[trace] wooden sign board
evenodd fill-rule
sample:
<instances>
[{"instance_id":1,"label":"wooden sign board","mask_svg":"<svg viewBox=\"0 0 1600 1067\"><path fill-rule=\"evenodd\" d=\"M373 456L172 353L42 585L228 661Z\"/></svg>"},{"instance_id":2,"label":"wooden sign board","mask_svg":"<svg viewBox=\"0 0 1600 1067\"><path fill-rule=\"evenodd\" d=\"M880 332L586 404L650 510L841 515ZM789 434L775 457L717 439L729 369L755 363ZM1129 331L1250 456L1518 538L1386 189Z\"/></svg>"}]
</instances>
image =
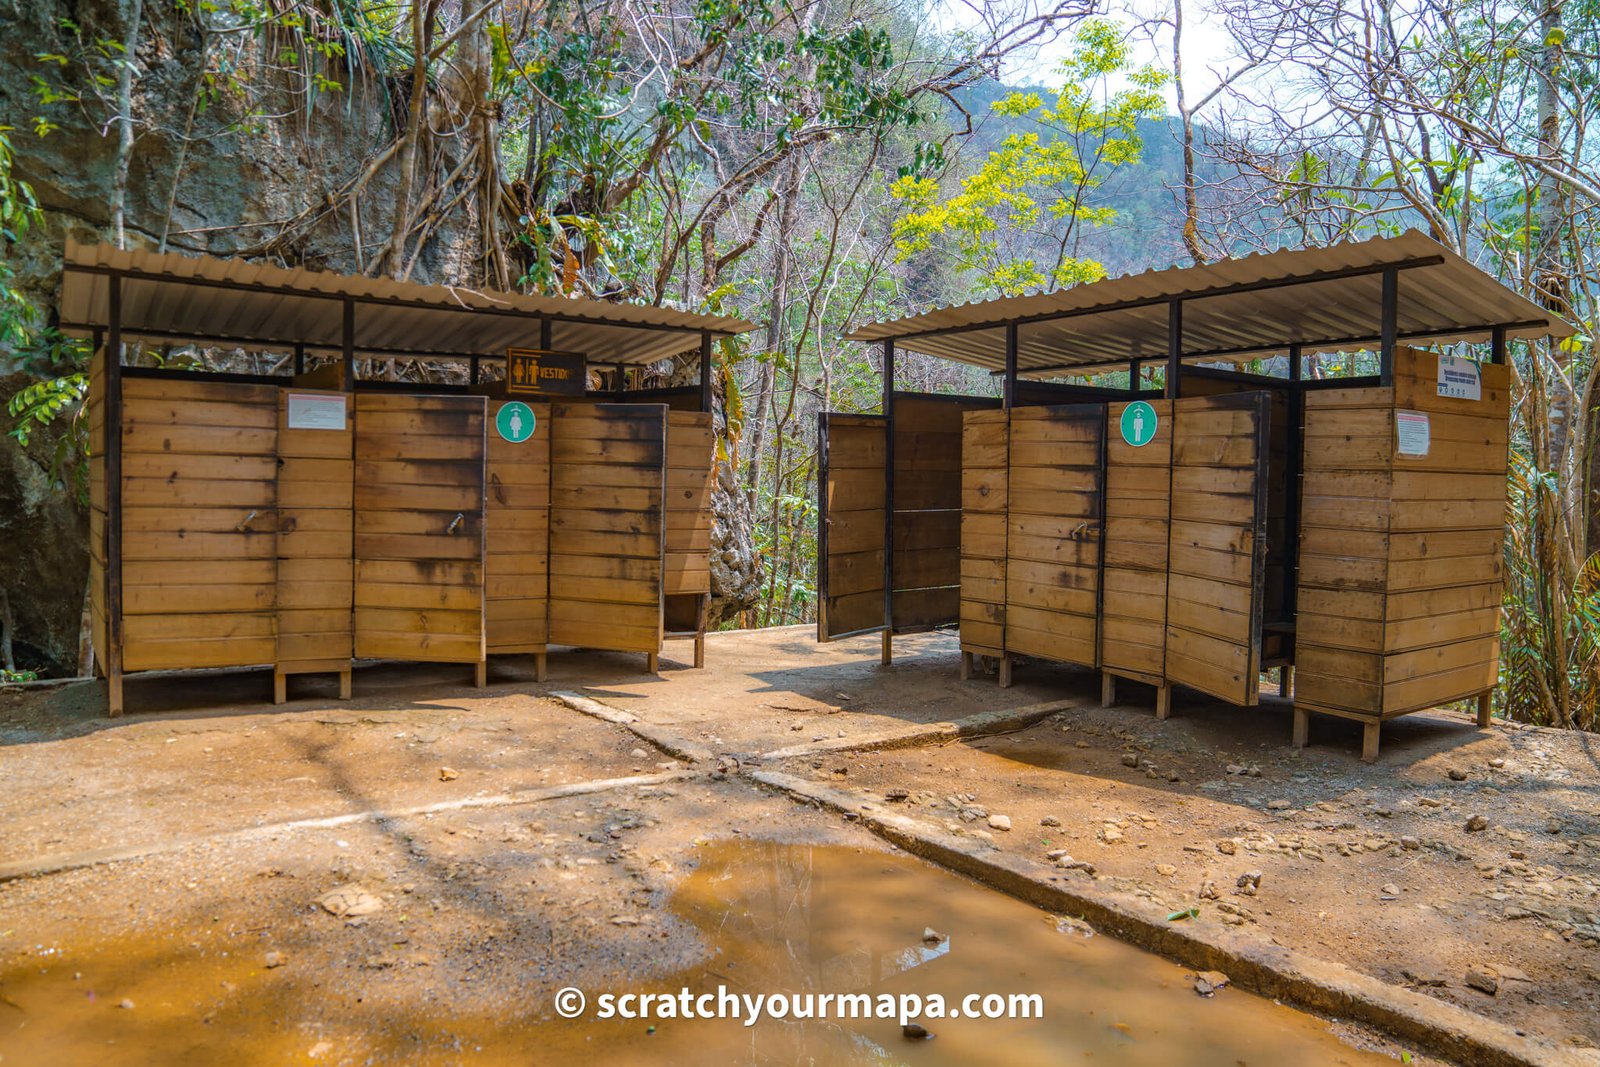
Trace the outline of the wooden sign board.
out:
<instances>
[{"instance_id":1,"label":"wooden sign board","mask_svg":"<svg viewBox=\"0 0 1600 1067\"><path fill-rule=\"evenodd\" d=\"M586 359L583 354L532 349L507 348L506 390L508 395L565 395L582 396L586 393L587 377Z\"/></svg>"}]
</instances>

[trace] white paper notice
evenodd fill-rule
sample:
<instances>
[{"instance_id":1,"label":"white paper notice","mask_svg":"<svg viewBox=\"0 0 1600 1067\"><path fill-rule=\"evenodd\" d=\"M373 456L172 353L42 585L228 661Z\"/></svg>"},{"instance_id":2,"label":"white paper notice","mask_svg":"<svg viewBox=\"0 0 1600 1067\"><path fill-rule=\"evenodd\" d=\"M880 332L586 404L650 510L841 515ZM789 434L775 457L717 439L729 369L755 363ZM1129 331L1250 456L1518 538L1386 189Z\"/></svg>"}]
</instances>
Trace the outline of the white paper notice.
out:
<instances>
[{"instance_id":1,"label":"white paper notice","mask_svg":"<svg viewBox=\"0 0 1600 1067\"><path fill-rule=\"evenodd\" d=\"M1481 399L1481 379L1478 365L1474 361L1451 355L1439 354L1438 361L1437 396L1477 401Z\"/></svg>"},{"instance_id":2,"label":"white paper notice","mask_svg":"<svg viewBox=\"0 0 1600 1067\"><path fill-rule=\"evenodd\" d=\"M289 429L332 430L341 431L346 428L346 400L344 396L313 394L291 394L287 398L287 420Z\"/></svg>"},{"instance_id":3,"label":"white paper notice","mask_svg":"<svg viewBox=\"0 0 1600 1067\"><path fill-rule=\"evenodd\" d=\"M1428 454L1430 446L1430 434L1429 417L1425 413L1401 410L1395 412L1395 422L1397 434L1397 450L1399 454L1411 456L1424 456Z\"/></svg>"}]
</instances>

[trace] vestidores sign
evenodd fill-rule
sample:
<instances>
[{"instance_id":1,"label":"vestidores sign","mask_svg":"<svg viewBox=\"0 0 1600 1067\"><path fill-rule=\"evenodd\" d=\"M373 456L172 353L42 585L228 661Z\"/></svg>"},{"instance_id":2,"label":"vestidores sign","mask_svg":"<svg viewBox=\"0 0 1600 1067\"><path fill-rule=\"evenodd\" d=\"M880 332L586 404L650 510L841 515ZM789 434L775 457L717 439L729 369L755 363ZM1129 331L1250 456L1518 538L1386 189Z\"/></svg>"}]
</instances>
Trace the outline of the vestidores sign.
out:
<instances>
[{"instance_id":1,"label":"vestidores sign","mask_svg":"<svg viewBox=\"0 0 1600 1067\"><path fill-rule=\"evenodd\" d=\"M1481 379L1478 364L1465 358L1441 353L1438 357L1437 396L1476 401L1481 400Z\"/></svg>"},{"instance_id":2,"label":"vestidores sign","mask_svg":"<svg viewBox=\"0 0 1600 1067\"><path fill-rule=\"evenodd\" d=\"M507 350L507 393L512 394L543 395L583 395L586 390L587 369L585 355L578 353L512 348Z\"/></svg>"}]
</instances>

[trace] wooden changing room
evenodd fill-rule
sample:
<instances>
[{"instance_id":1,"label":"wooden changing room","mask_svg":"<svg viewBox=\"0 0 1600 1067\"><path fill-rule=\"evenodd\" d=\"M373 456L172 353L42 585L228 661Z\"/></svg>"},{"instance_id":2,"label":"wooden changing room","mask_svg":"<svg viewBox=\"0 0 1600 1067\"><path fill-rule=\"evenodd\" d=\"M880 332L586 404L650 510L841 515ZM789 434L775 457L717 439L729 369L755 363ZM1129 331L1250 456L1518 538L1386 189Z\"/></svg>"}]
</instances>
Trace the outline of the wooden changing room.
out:
<instances>
[{"instance_id":1,"label":"wooden changing room","mask_svg":"<svg viewBox=\"0 0 1600 1067\"><path fill-rule=\"evenodd\" d=\"M940 398L961 415L959 461L951 464L960 496L956 605L930 622L958 627L963 677L993 668L1003 686L1029 662L1048 661L1096 671L1108 705L1120 679L1154 686L1157 717L1172 713L1175 689L1239 706L1293 699L1292 742L1307 744L1313 712L1362 722L1364 758L1375 759L1383 719L1471 698L1486 723L1498 668L1507 459L1508 341L1569 335L1573 329L1420 233L1281 253L1099 281L1054 293L945 308L856 330L849 338L883 344L885 385L883 413L823 416L822 639L874 630L901 632L929 619L901 617L894 597L903 471L895 456L901 401L893 386L897 353L913 352L989 370L1000 396Z\"/></svg>"},{"instance_id":2,"label":"wooden changing room","mask_svg":"<svg viewBox=\"0 0 1600 1067\"><path fill-rule=\"evenodd\" d=\"M529 655L542 682L552 646L639 653L654 673L666 639L692 640L694 665L702 666L709 615L711 506L715 454L710 364L716 340L751 328L740 320L589 301L465 291L220 260L69 244L63 280L63 331L90 338L90 604L96 668L108 681L111 714L122 712L126 674L220 666L271 668L274 700L284 701L294 676L333 673L348 698L355 660L460 663L484 686L491 655ZM666 389L628 388L630 372L677 357L699 358L700 384ZM228 373L155 366L148 354L185 346L238 351ZM546 360L557 373L529 375L512 361Z\"/></svg>"}]
</instances>

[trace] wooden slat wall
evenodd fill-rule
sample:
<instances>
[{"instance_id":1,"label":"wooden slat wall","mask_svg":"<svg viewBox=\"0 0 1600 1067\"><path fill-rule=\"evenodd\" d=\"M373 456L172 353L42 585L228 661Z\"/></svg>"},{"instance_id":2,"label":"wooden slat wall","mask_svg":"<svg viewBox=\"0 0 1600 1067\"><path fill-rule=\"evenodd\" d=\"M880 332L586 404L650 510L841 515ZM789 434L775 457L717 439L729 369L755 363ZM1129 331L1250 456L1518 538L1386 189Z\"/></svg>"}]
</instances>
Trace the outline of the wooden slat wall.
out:
<instances>
[{"instance_id":1,"label":"wooden slat wall","mask_svg":"<svg viewBox=\"0 0 1600 1067\"><path fill-rule=\"evenodd\" d=\"M1170 529L1172 433L1172 400L1147 400L1159 420L1155 436L1143 446L1131 446L1123 439L1120 426L1126 404L1109 404L1106 419L1106 464L1105 487L1106 535L1101 624L1101 665L1104 670L1154 684L1164 681L1167 575Z\"/></svg>"},{"instance_id":2,"label":"wooden slat wall","mask_svg":"<svg viewBox=\"0 0 1600 1067\"><path fill-rule=\"evenodd\" d=\"M663 635L664 511L667 410L662 405L558 404L552 405L552 494L550 520L550 642L621 651L659 652Z\"/></svg>"},{"instance_id":3,"label":"wooden slat wall","mask_svg":"<svg viewBox=\"0 0 1600 1067\"><path fill-rule=\"evenodd\" d=\"M356 395L355 490L355 647L357 657L452 662L482 662L485 658L485 454L486 400L480 396Z\"/></svg>"},{"instance_id":4,"label":"wooden slat wall","mask_svg":"<svg viewBox=\"0 0 1600 1067\"><path fill-rule=\"evenodd\" d=\"M1098 405L1072 405L1013 409L1010 414L1005 609L1005 651L1093 667L1098 665L1099 580L1103 509L1102 476L1104 409Z\"/></svg>"},{"instance_id":5,"label":"wooden slat wall","mask_svg":"<svg viewBox=\"0 0 1600 1067\"><path fill-rule=\"evenodd\" d=\"M886 421L882 416L824 413L819 416L819 452L824 458L821 475L819 521L823 526L819 538L821 552L818 627L818 640L826 641L850 634L882 630L885 626L885 587Z\"/></svg>"},{"instance_id":6,"label":"wooden slat wall","mask_svg":"<svg viewBox=\"0 0 1600 1067\"><path fill-rule=\"evenodd\" d=\"M709 594L711 588L709 562L711 523L711 495L715 446L711 413L672 411L668 419L666 522L666 562L664 590L667 595Z\"/></svg>"},{"instance_id":7,"label":"wooden slat wall","mask_svg":"<svg viewBox=\"0 0 1600 1067\"><path fill-rule=\"evenodd\" d=\"M129 378L122 386L124 634L123 666L126 671L270 664L276 659L275 631L277 530L276 497L278 391L270 386Z\"/></svg>"},{"instance_id":8,"label":"wooden slat wall","mask_svg":"<svg viewBox=\"0 0 1600 1067\"><path fill-rule=\"evenodd\" d=\"M1004 650L1006 543L1009 417L1004 410L983 410L964 413L961 481L960 642L963 652L998 657Z\"/></svg>"},{"instance_id":9,"label":"wooden slat wall","mask_svg":"<svg viewBox=\"0 0 1600 1067\"><path fill-rule=\"evenodd\" d=\"M1296 669L1296 702L1307 709L1371 718L1396 715L1479 694L1497 684L1508 439L1508 367L1482 366L1483 399L1477 402L1436 396L1437 355L1404 348L1396 354L1395 388L1313 391L1306 400L1305 497L1301 536ZM1396 449L1395 410L1421 411L1429 415L1431 446L1426 457L1400 456Z\"/></svg>"},{"instance_id":10,"label":"wooden slat wall","mask_svg":"<svg viewBox=\"0 0 1600 1067\"><path fill-rule=\"evenodd\" d=\"M1265 543L1266 479L1264 450L1271 408L1267 393L1181 399L1174 402L1171 516L1167 592L1166 678L1241 706L1258 702Z\"/></svg>"},{"instance_id":11,"label":"wooden slat wall","mask_svg":"<svg viewBox=\"0 0 1600 1067\"><path fill-rule=\"evenodd\" d=\"M354 423L349 398L341 393L323 393L346 402L345 430L295 429L288 428L288 396L311 392L297 389L281 392L278 431L278 493L276 670L282 674L348 670L353 653L353 531Z\"/></svg>"},{"instance_id":12,"label":"wooden slat wall","mask_svg":"<svg viewBox=\"0 0 1600 1067\"><path fill-rule=\"evenodd\" d=\"M105 479L105 448L106 387L105 350L103 346L91 356L86 402L89 430L88 476L89 480L89 592L93 656L102 674L108 670L107 575L107 499Z\"/></svg>"},{"instance_id":13,"label":"wooden slat wall","mask_svg":"<svg viewBox=\"0 0 1600 1067\"><path fill-rule=\"evenodd\" d=\"M489 654L542 653L548 644L550 462L552 433L549 403L530 403L536 425L532 436L519 444L505 440L493 426L504 400L490 400L488 412L486 490L486 641Z\"/></svg>"},{"instance_id":14,"label":"wooden slat wall","mask_svg":"<svg viewBox=\"0 0 1600 1067\"><path fill-rule=\"evenodd\" d=\"M894 582L891 613L894 633L918 632L958 621L960 613L962 496L961 491L963 413L968 411L998 408L998 400L898 393L894 396L894 464L895 470L892 577Z\"/></svg>"}]
</instances>

